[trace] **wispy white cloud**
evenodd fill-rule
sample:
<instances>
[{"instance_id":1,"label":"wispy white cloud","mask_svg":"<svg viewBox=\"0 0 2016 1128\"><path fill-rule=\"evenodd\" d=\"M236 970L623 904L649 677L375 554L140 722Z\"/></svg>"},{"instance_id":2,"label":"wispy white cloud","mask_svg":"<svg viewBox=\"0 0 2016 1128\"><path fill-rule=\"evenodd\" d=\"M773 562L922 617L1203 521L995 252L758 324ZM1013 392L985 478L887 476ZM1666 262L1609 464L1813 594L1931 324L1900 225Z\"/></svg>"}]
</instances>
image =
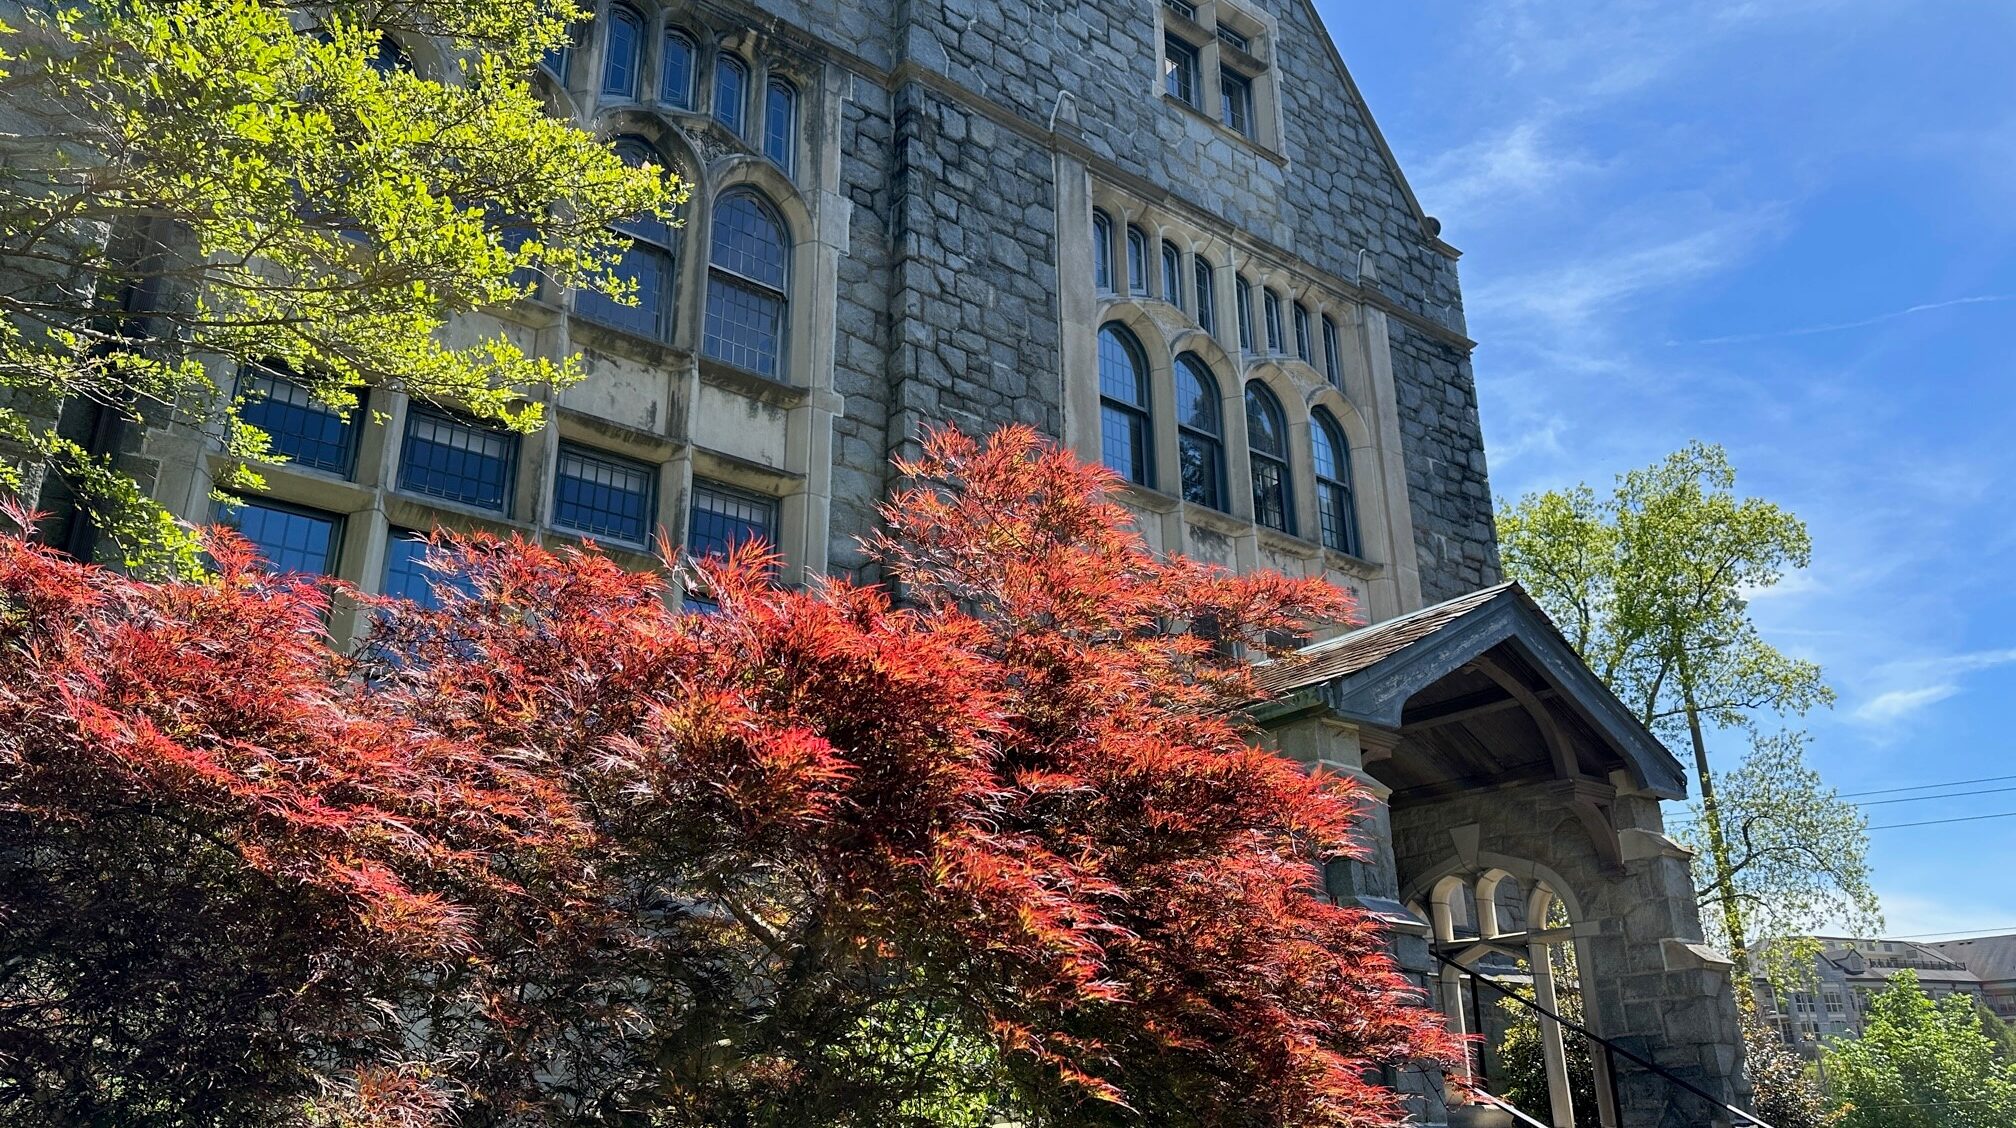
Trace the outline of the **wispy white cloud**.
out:
<instances>
[{"instance_id":1,"label":"wispy white cloud","mask_svg":"<svg viewBox=\"0 0 2016 1128\"><path fill-rule=\"evenodd\" d=\"M1861 319L1780 330L1704 338L1690 341L1670 342L1679 345L1716 346L1820 335L1876 326L1917 314L1958 307L2016 302L2016 293L1972 296L1916 305Z\"/></svg>"},{"instance_id":2,"label":"wispy white cloud","mask_svg":"<svg viewBox=\"0 0 2016 1128\"><path fill-rule=\"evenodd\" d=\"M1879 694L1858 706L1850 716L1865 724L1886 725L1894 724L1932 705L1956 695L1960 686L1948 683L1905 690L1895 690Z\"/></svg>"},{"instance_id":3,"label":"wispy white cloud","mask_svg":"<svg viewBox=\"0 0 2016 1128\"><path fill-rule=\"evenodd\" d=\"M1521 205L1556 192L1575 180L1603 172L1603 163L1573 149L1554 136L1552 113L1544 110L1476 140L1433 157L1413 175L1417 194L1432 211L1473 221L1486 212Z\"/></svg>"},{"instance_id":4,"label":"wispy white cloud","mask_svg":"<svg viewBox=\"0 0 2016 1128\"><path fill-rule=\"evenodd\" d=\"M1869 697L1849 713L1852 719L1862 724L1883 727L1891 726L1929 707L1962 693L1965 675L2016 664L2016 648L1964 652L1896 663L1885 671L1885 677L1897 686Z\"/></svg>"}]
</instances>

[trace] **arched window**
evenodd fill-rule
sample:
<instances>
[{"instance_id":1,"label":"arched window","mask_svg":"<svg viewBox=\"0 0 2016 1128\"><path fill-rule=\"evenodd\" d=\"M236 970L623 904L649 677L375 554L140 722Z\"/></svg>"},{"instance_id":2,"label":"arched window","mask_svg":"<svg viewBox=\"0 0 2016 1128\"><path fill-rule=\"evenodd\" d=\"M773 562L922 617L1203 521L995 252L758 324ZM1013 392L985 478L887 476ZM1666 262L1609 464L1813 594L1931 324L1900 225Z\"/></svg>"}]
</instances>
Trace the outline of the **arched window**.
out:
<instances>
[{"instance_id":1,"label":"arched window","mask_svg":"<svg viewBox=\"0 0 2016 1128\"><path fill-rule=\"evenodd\" d=\"M1337 324L1333 318L1326 314L1321 318L1326 377L1332 385L1342 388L1341 367L1341 351L1340 336Z\"/></svg>"},{"instance_id":2,"label":"arched window","mask_svg":"<svg viewBox=\"0 0 2016 1128\"><path fill-rule=\"evenodd\" d=\"M1281 301L1280 294L1270 288L1263 291L1263 306L1267 352L1272 355L1278 355L1284 352L1284 340Z\"/></svg>"},{"instance_id":3,"label":"arched window","mask_svg":"<svg viewBox=\"0 0 2016 1128\"><path fill-rule=\"evenodd\" d=\"M1129 293L1135 295L1146 295L1148 288L1148 270L1147 259L1149 243L1146 234L1139 228L1129 224L1126 237L1126 244Z\"/></svg>"},{"instance_id":4,"label":"arched window","mask_svg":"<svg viewBox=\"0 0 2016 1128\"><path fill-rule=\"evenodd\" d=\"M1243 275L1236 275L1236 288L1235 292L1239 345L1242 352L1251 355L1255 350L1255 339L1252 300L1252 283Z\"/></svg>"},{"instance_id":5,"label":"arched window","mask_svg":"<svg viewBox=\"0 0 2016 1128\"><path fill-rule=\"evenodd\" d=\"M383 78L402 71L411 72L413 68L410 57L404 46L389 34L380 32L371 59L371 66Z\"/></svg>"},{"instance_id":6,"label":"arched window","mask_svg":"<svg viewBox=\"0 0 2016 1128\"><path fill-rule=\"evenodd\" d=\"M715 119L739 136L743 130L748 81L748 66L738 58L724 51L716 55L713 115Z\"/></svg>"},{"instance_id":7,"label":"arched window","mask_svg":"<svg viewBox=\"0 0 2016 1128\"><path fill-rule=\"evenodd\" d=\"M772 206L753 190L742 188L729 191L717 201L713 217L704 347L706 355L772 378L780 378L787 309L788 243L784 224Z\"/></svg>"},{"instance_id":8,"label":"arched window","mask_svg":"<svg viewBox=\"0 0 2016 1128\"><path fill-rule=\"evenodd\" d=\"M694 108L694 87L696 70L697 48L694 40L685 32L675 29L668 29L665 36L661 72L661 101L672 107L689 110Z\"/></svg>"},{"instance_id":9,"label":"arched window","mask_svg":"<svg viewBox=\"0 0 2016 1128\"><path fill-rule=\"evenodd\" d=\"M1215 272L1210 263L1200 255L1194 258L1194 267L1196 302L1196 315L1199 326L1207 333L1216 334L1215 305Z\"/></svg>"},{"instance_id":10,"label":"arched window","mask_svg":"<svg viewBox=\"0 0 2016 1128\"><path fill-rule=\"evenodd\" d=\"M771 78L767 85L765 109L764 153L788 175L792 172L796 141L797 92L790 83L780 78Z\"/></svg>"},{"instance_id":11,"label":"arched window","mask_svg":"<svg viewBox=\"0 0 2016 1128\"><path fill-rule=\"evenodd\" d=\"M1092 226L1095 286L1101 293L1111 293L1114 288L1113 259L1113 222L1105 212L1094 209Z\"/></svg>"},{"instance_id":12,"label":"arched window","mask_svg":"<svg viewBox=\"0 0 2016 1128\"><path fill-rule=\"evenodd\" d=\"M1218 384L1205 363L1193 353L1178 358L1175 374L1179 447L1183 496L1186 501L1221 510L1225 509L1222 402Z\"/></svg>"},{"instance_id":13,"label":"arched window","mask_svg":"<svg viewBox=\"0 0 2016 1128\"><path fill-rule=\"evenodd\" d=\"M1183 290L1181 266L1181 252L1174 243L1164 240L1161 245L1162 283L1162 296L1164 300L1180 309L1184 308L1185 302Z\"/></svg>"},{"instance_id":14,"label":"arched window","mask_svg":"<svg viewBox=\"0 0 2016 1128\"><path fill-rule=\"evenodd\" d=\"M662 340L669 336L672 326L674 288L677 275L677 243L674 228L654 216L644 215L616 224L619 231L630 239L630 245L612 271L617 277L635 281L636 305L622 304L596 290L582 289L576 293L575 311L580 316L636 334ZM641 138L627 137L617 140L614 151L632 167L664 163L654 148Z\"/></svg>"},{"instance_id":15,"label":"arched window","mask_svg":"<svg viewBox=\"0 0 2016 1128\"><path fill-rule=\"evenodd\" d=\"M1327 410L1318 407L1314 412L1311 439L1321 537L1327 547L1353 555L1361 555L1350 475L1349 451L1341 430Z\"/></svg>"},{"instance_id":16,"label":"arched window","mask_svg":"<svg viewBox=\"0 0 2016 1128\"><path fill-rule=\"evenodd\" d=\"M1098 350L1102 429L1102 461L1128 480L1143 485L1153 485L1150 402L1147 360L1134 334L1118 323L1109 323L1100 330Z\"/></svg>"},{"instance_id":17,"label":"arched window","mask_svg":"<svg viewBox=\"0 0 2016 1128\"><path fill-rule=\"evenodd\" d=\"M540 66L564 88L569 80L575 45L580 42L584 25L577 23L568 25L564 42L547 50L540 60Z\"/></svg>"},{"instance_id":18,"label":"arched window","mask_svg":"<svg viewBox=\"0 0 2016 1128\"><path fill-rule=\"evenodd\" d=\"M1306 363L1313 363L1310 317L1310 311L1306 305L1298 301L1292 306L1293 330L1297 358Z\"/></svg>"},{"instance_id":19,"label":"arched window","mask_svg":"<svg viewBox=\"0 0 2016 1128\"><path fill-rule=\"evenodd\" d=\"M1278 399L1262 382L1255 380L1246 385L1245 406L1255 519L1260 524L1288 533L1294 532L1288 465L1289 442L1285 418Z\"/></svg>"},{"instance_id":20,"label":"arched window","mask_svg":"<svg viewBox=\"0 0 2016 1128\"><path fill-rule=\"evenodd\" d=\"M626 5L618 4L610 9L607 23L602 94L628 98L636 97L642 49L643 20L640 14Z\"/></svg>"}]
</instances>

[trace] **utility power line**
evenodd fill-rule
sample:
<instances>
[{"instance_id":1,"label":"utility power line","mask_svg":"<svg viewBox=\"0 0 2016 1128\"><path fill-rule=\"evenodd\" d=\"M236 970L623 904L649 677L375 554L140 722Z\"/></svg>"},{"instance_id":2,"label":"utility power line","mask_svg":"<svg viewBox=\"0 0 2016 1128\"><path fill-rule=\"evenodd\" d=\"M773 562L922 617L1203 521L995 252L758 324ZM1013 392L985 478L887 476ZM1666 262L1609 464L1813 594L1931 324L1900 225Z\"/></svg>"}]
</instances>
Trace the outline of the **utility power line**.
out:
<instances>
[{"instance_id":1,"label":"utility power line","mask_svg":"<svg viewBox=\"0 0 2016 1128\"><path fill-rule=\"evenodd\" d=\"M1984 783L1996 783L2016 780L2016 774L2006 776L1945 782L1865 791L1841 794L1839 798L1856 798L1875 795L1897 794L1902 792L1931 790Z\"/></svg>"},{"instance_id":2,"label":"utility power line","mask_svg":"<svg viewBox=\"0 0 2016 1128\"><path fill-rule=\"evenodd\" d=\"M1886 824L1871 826L1869 830L1895 829L1992 820L2010 818L2016 818L2016 811L2001 813L1928 820L1898 824Z\"/></svg>"},{"instance_id":3,"label":"utility power line","mask_svg":"<svg viewBox=\"0 0 2016 1128\"><path fill-rule=\"evenodd\" d=\"M1988 795L2016 791L2016 786L2005 786L1974 791L1946 794L1925 795L1875 800L1868 802L1851 804L1857 807L1866 808L1879 805L1961 798L1968 798L1978 795Z\"/></svg>"}]
</instances>

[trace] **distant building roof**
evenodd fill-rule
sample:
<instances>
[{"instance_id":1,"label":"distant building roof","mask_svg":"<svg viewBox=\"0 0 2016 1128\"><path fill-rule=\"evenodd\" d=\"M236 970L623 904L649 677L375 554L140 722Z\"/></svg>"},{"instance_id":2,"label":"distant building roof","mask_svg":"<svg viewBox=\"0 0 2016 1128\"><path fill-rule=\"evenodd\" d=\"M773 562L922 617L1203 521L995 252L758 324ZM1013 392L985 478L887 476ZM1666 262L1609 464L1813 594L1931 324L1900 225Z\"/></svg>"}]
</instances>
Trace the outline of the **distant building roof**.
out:
<instances>
[{"instance_id":1,"label":"distant building roof","mask_svg":"<svg viewBox=\"0 0 2016 1128\"><path fill-rule=\"evenodd\" d=\"M1946 941L1925 945L1964 965L1973 973L1986 983L1999 983L2016 981L2016 934L1951 941Z\"/></svg>"}]
</instances>

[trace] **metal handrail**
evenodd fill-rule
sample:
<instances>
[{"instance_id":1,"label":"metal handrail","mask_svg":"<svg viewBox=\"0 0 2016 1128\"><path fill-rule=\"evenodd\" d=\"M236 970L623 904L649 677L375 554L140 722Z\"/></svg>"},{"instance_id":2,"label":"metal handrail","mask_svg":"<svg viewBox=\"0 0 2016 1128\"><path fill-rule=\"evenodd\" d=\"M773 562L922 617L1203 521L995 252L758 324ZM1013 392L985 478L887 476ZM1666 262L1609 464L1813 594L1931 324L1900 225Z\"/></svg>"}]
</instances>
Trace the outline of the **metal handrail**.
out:
<instances>
[{"instance_id":1,"label":"metal handrail","mask_svg":"<svg viewBox=\"0 0 2016 1128\"><path fill-rule=\"evenodd\" d=\"M1603 1047L1606 1054L1621 1056L1658 1076L1670 1084L1680 1088L1735 1117L1735 1128L1773 1128L1757 1116L1722 1102L1719 1098L1663 1067L1644 1058L1510 988L1501 984L1492 977L1462 964L1440 952L1430 951L1435 959L1472 977L1473 983L1480 982L1502 995ZM1609 1071L1614 1089L1616 1073L1614 1067Z\"/></svg>"},{"instance_id":2,"label":"metal handrail","mask_svg":"<svg viewBox=\"0 0 2016 1128\"><path fill-rule=\"evenodd\" d=\"M1498 1108L1514 1117L1522 1123L1533 1128L1551 1128L1547 1124L1524 1112L1500 1097L1480 1091L1471 1095L1475 1100Z\"/></svg>"}]
</instances>

